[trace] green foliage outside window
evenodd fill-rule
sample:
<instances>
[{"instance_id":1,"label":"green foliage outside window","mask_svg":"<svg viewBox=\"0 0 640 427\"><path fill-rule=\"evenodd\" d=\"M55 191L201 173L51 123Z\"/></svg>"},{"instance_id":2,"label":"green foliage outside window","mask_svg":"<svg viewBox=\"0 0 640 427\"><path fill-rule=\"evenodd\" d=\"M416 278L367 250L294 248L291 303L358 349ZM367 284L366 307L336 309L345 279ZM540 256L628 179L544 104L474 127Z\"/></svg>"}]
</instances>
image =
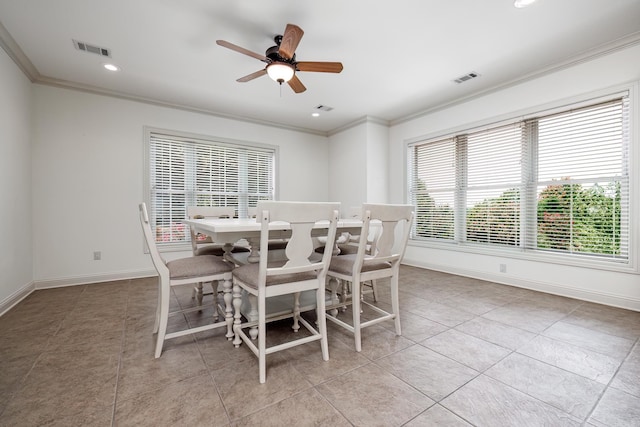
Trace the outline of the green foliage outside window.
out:
<instances>
[{"instance_id":1,"label":"green foliage outside window","mask_svg":"<svg viewBox=\"0 0 640 427\"><path fill-rule=\"evenodd\" d=\"M586 188L579 184L567 184L549 185L540 192L537 202L537 248L573 252L612 255L620 255L621 233L621 205L620 182L606 186L595 185ZM493 198L488 198L466 210L466 241L512 246L518 246L520 242L520 195L518 189L512 188ZM416 197L416 236L421 237L454 240L454 208L447 204L437 204L433 197L426 191L424 184L420 181Z\"/></svg>"}]
</instances>

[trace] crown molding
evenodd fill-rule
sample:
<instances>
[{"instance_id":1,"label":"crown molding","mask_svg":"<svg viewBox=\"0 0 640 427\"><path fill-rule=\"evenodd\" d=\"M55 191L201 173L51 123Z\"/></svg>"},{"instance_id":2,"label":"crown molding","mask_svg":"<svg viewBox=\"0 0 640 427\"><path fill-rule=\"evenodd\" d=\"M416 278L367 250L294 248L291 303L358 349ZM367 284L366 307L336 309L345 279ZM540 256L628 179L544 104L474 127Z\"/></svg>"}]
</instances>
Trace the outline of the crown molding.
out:
<instances>
[{"instance_id":1,"label":"crown molding","mask_svg":"<svg viewBox=\"0 0 640 427\"><path fill-rule=\"evenodd\" d=\"M163 101L156 99L123 93L89 85L41 76L32 83L80 91L88 93L106 96L158 106L176 109L213 116L230 120L238 121L287 130L304 133L328 137L328 132L311 129L287 125L280 123L224 113L217 111L180 104Z\"/></svg>"},{"instance_id":2,"label":"crown molding","mask_svg":"<svg viewBox=\"0 0 640 427\"><path fill-rule=\"evenodd\" d=\"M454 100L414 113L398 118L389 121L389 126L394 126L439 111L476 99L489 94L493 93L554 73L616 52L631 47L640 43L640 31L588 50L572 57L562 62L549 65L531 73L521 76L517 78Z\"/></svg>"},{"instance_id":3,"label":"crown molding","mask_svg":"<svg viewBox=\"0 0 640 427\"><path fill-rule=\"evenodd\" d=\"M375 124L384 126L389 128L389 121L384 119L373 116L363 116L355 120L344 125L329 131L326 136L332 136L339 133L343 132L351 128L364 124Z\"/></svg>"},{"instance_id":4,"label":"crown molding","mask_svg":"<svg viewBox=\"0 0 640 427\"><path fill-rule=\"evenodd\" d=\"M7 54L16 64L32 83L36 81L41 77L39 72L24 53L0 21L0 45Z\"/></svg>"}]
</instances>

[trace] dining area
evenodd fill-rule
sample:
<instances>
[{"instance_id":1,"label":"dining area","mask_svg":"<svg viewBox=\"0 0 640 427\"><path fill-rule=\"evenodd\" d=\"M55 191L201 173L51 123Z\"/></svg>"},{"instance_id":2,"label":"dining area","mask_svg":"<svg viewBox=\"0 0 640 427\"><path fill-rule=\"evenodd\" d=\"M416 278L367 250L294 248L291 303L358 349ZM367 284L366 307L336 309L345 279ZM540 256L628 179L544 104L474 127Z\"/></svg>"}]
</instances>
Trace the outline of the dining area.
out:
<instances>
[{"instance_id":1,"label":"dining area","mask_svg":"<svg viewBox=\"0 0 640 427\"><path fill-rule=\"evenodd\" d=\"M161 358L165 341L218 328L224 330L224 336L235 349L244 344L257 357L260 384L267 382L267 360L274 353L319 340L321 359L326 362L330 357L327 320L352 333L354 352L362 351L362 328L386 321L392 321L397 336L402 335L398 289L400 265L412 226L414 208L409 205L363 204L361 209L351 208L348 216L341 217L341 203L260 201L252 211L255 215L248 218L236 218L228 207L188 207L183 223L189 227L193 251L192 256L165 261L158 249L146 204L139 204L140 221L152 261L158 272L158 301L153 332L156 336L154 358ZM212 309L208 321L201 317L198 326L167 332L171 316L192 312L202 313L206 306ZM177 310L169 310L172 287L191 288L192 306ZM285 341L273 345L269 337L270 324L290 322L290 335ZM380 284L384 282L391 300L390 308L383 309L376 305ZM373 319L360 319L361 306L367 304L376 315Z\"/></svg>"},{"instance_id":2,"label":"dining area","mask_svg":"<svg viewBox=\"0 0 640 427\"><path fill-rule=\"evenodd\" d=\"M428 425L483 426L521 425L524 419L532 425L580 425L586 420L595 425L634 425L639 412L627 395L637 389L638 346L640 318L636 312L403 264L399 268L402 336L396 334L394 321L383 321L362 329L362 351L355 351L354 334L330 320L327 324L329 360L324 362L319 342L312 342L267 355L267 381L260 385L258 357L244 344L236 348L227 336L226 325L165 340L160 358L154 358L157 341L154 331L158 298L158 276L38 290L0 319L2 382L0 425L131 426L154 425L235 426L325 425L340 426L376 425L414 427ZM212 296L204 295L200 305L191 285L170 287L169 309L185 311L168 319L167 334L209 324L220 311L209 304ZM266 340L268 345L280 345L293 335L311 335L304 327L292 333L292 317L269 323ZM391 310L392 300L388 278L377 281L377 302L372 291L365 292L363 299L382 309ZM372 320L376 313L369 305L361 304L360 320ZM349 305L337 316L351 320L353 306ZM314 309L300 314L313 325L316 317ZM571 385L570 393L556 384ZM212 287L203 285L205 294Z\"/></svg>"}]
</instances>

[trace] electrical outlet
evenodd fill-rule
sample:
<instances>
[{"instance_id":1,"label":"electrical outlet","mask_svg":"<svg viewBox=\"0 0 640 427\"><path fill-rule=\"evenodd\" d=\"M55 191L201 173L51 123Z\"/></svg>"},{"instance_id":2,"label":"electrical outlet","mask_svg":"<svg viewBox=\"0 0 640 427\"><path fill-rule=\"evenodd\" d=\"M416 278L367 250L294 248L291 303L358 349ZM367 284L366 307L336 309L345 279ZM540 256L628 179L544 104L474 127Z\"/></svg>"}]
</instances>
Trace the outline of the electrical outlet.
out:
<instances>
[{"instance_id":1,"label":"electrical outlet","mask_svg":"<svg viewBox=\"0 0 640 427\"><path fill-rule=\"evenodd\" d=\"M94 251L93 254L93 259L96 260L101 260L101 251Z\"/></svg>"},{"instance_id":2,"label":"electrical outlet","mask_svg":"<svg viewBox=\"0 0 640 427\"><path fill-rule=\"evenodd\" d=\"M499 269L501 273L506 273L507 269L507 268L506 264L500 264Z\"/></svg>"}]
</instances>

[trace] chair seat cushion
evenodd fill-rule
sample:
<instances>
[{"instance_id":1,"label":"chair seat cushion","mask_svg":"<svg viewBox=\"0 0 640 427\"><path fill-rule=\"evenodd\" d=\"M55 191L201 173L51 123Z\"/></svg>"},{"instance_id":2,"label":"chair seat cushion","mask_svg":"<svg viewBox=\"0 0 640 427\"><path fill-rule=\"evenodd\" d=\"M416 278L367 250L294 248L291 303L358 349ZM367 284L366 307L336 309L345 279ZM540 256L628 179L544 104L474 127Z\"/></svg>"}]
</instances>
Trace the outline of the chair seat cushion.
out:
<instances>
[{"instance_id":1,"label":"chair seat cushion","mask_svg":"<svg viewBox=\"0 0 640 427\"><path fill-rule=\"evenodd\" d=\"M287 245L287 241L281 240L271 240L268 242L268 246L269 250L271 250L286 249Z\"/></svg>"},{"instance_id":2,"label":"chair seat cushion","mask_svg":"<svg viewBox=\"0 0 640 427\"><path fill-rule=\"evenodd\" d=\"M252 263L241 266L234 269L233 274L235 278L254 289L258 289L259 263ZM267 276L266 286L268 286L286 283L316 279L317 275L313 272L308 272L292 274L286 274L274 276ZM268 268L275 268L284 266L284 262L280 261L268 262Z\"/></svg>"},{"instance_id":3,"label":"chair seat cushion","mask_svg":"<svg viewBox=\"0 0 640 427\"><path fill-rule=\"evenodd\" d=\"M212 255L220 257L224 255L224 251L223 246L215 244L210 245L202 246L196 249L195 255L199 256L206 255ZM233 253L248 252L251 250L248 248L243 246L239 246L235 245L231 251Z\"/></svg>"},{"instance_id":4,"label":"chair seat cushion","mask_svg":"<svg viewBox=\"0 0 640 427\"><path fill-rule=\"evenodd\" d=\"M232 264L225 262L220 258L212 255L204 255L177 259L166 263L169 270L170 279L183 279L193 277L195 278L209 275L222 274L233 270Z\"/></svg>"},{"instance_id":5,"label":"chair seat cushion","mask_svg":"<svg viewBox=\"0 0 640 427\"><path fill-rule=\"evenodd\" d=\"M340 251L338 255L341 255L356 254L359 246L347 244L339 244L338 247ZM317 248L316 247L315 252L320 253L324 253L324 246L321 246Z\"/></svg>"},{"instance_id":6,"label":"chair seat cushion","mask_svg":"<svg viewBox=\"0 0 640 427\"><path fill-rule=\"evenodd\" d=\"M329 272L334 272L345 275L352 274L354 265L357 255L355 254L349 254L345 255L332 256ZM390 262L374 262L368 263L364 262L362 270L363 272L368 271L387 269L391 267ZM365 257L365 260L372 258L370 257Z\"/></svg>"}]
</instances>

